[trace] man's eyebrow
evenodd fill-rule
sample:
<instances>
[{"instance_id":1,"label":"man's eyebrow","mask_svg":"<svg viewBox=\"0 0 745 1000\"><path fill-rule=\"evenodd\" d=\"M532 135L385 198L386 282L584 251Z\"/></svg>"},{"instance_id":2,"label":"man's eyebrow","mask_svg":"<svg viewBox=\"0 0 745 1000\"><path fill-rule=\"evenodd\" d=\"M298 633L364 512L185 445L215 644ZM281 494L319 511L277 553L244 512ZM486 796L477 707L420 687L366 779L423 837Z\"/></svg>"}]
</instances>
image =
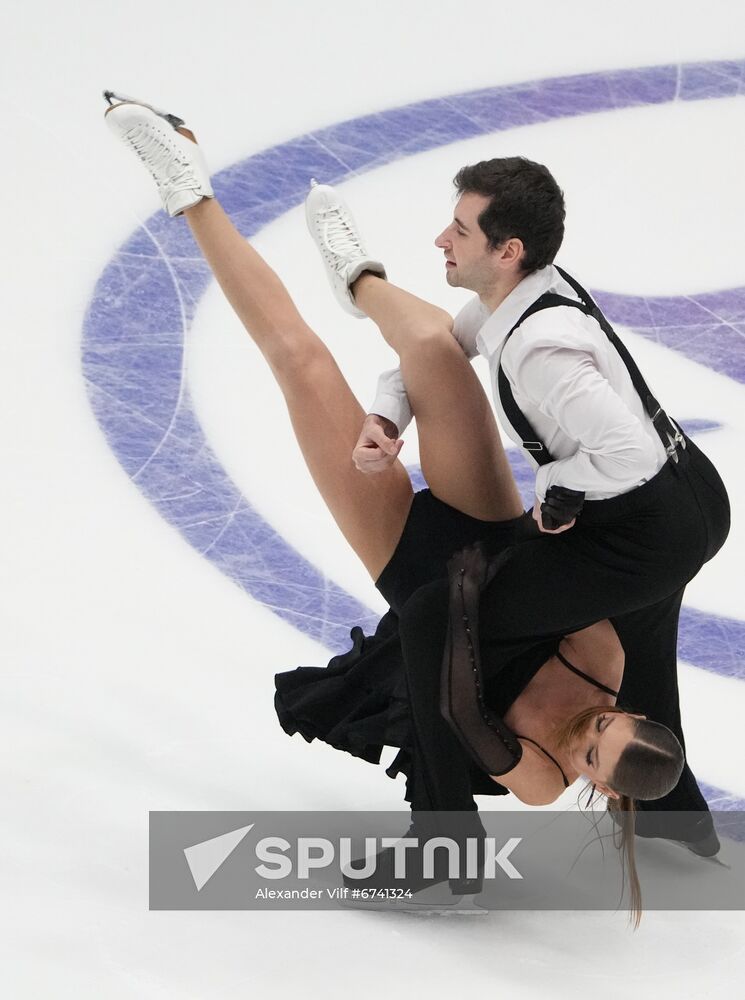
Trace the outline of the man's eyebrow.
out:
<instances>
[{"instance_id":1,"label":"man's eyebrow","mask_svg":"<svg viewBox=\"0 0 745 1000\"><path fill-rule=\"evenodd\" d=\"M454 220L458 226L465 230L467 232L471 232L465 224L463 224L461 220L454 216Z\"/></svg>"}]
</instances>

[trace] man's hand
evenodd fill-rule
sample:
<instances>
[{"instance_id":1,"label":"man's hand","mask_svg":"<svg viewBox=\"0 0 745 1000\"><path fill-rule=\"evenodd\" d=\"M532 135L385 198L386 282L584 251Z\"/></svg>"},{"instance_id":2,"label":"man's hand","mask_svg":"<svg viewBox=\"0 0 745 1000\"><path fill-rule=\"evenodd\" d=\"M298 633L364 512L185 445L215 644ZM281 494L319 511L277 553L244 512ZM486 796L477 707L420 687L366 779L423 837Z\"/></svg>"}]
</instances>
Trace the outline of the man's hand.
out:
<instances>
[{"instance_id":1,"label":"man's hand","mask_svg":"<svg viewBox=\"0 0 745 1000\"><path fill-rule=\"evenodd\" d=\"M392 421L376 414L369 414L366 418L359 438L352 455L354 466L365 475L384 471L393 465L403 445L403 440L398 438L398 429Z\"/></svg>"},{"instance_id":2,"label":"man's hand","mask_svg":"<svg viewBox=\"0 0 745 1000\"><path fill-rule=\"evenodd\" d=\"M539 530L543 533L557 534L570 529L576 523L576 518L574 518L567 524L555 529L550 529L543 526L540 507L541 507L540 501L536 498L536 502L533 508L532 515L538 526Z\"/></svg>"},{"instance_id":3,"label":"man's hand","mask_svg":"<svg viewBox=\"0 0 745 1000\"><path fill-rule=\"evenodd\" d=\"M541 532L556 534L569 529L575 524L577 515L581 512L585 498L584 492L554 485L547 490L545 500L542 504L537 499L533 509L533 517Z\"/></svg>"}]
</instances>

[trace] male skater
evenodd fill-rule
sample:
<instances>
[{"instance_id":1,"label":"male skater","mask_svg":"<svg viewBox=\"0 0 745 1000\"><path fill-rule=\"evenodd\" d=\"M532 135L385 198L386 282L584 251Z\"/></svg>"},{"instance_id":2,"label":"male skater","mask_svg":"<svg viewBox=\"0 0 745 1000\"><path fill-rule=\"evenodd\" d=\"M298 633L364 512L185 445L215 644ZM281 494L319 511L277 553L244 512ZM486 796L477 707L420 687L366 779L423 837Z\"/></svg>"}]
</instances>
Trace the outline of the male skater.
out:
<instances>
[{"instance_id":1,"label":"male skater","mask_svg":"<svg viewBox=\"0 0 745 1000\"><path fill-rule=\"evenodd\" d=\"M509 562L509 572L498 573L482 594L480 637L483 661L501 662L532 644L610 617L626 652L626 667L619 701L671 728L684 746L678 698L676 653L678 618L685 585L723 544L729 530L729 508L725 488L712 464L663 412L628 354L586 291L552 263L564 237L563 193L546 167L518 157L485 161L462 169L454 179L459 196L453 220L434 242L444 252L447 283L477 293L455 319L411 296L411 308L397 317L412 346L396 370L384 374L354 453L356 467L370 474L388 467L401 448L400 434L420 405L437 406L437 400L409 400L405 392L407 366L422 364L455 337L469 358L479 352L488 359L496 409L506 432L537 466L534 518L541 536L519 547ZM417 783L427 794L414 808L437 810L474 809L462 748L438 714L438 683L448 612L448 582L440 581L419 590L403 611L400 622L423 780ZM346 204L331 187L314 185L306 202L307 217L339 301L349 311L389 327L391 303L382 265L368 257ZM708 808L687 765L676 788L666 798L638 804L656 811L637 814L637 834L678 839L700 855L714 855L719 847ZM441 419L457 422L457 408L450 408Z\"/></svg>"}]
</instances>

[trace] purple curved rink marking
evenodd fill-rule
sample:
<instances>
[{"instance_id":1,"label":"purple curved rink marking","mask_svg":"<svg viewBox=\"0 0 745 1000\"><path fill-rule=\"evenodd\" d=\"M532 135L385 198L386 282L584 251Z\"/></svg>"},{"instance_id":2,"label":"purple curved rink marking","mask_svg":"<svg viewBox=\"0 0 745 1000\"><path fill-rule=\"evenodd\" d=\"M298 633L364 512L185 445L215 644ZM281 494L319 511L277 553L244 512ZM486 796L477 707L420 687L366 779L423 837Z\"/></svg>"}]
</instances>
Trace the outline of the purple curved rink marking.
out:
<instances>
[{"instance_id":1,"label":"purple curved rink marking","mask_svg":"<svg viewBox=\"0 0 745 1000\"><path fill-rule=\"evenodd\" d=\"M183 219L171 220L160 210L127 240L100 276L84 324L83 367L91 404L107 440L128 475L159 512L199 552L258 601L308 635L333 648L347 648L350 624L372 627L377 617L306 561L264 521L234 485L209 448L193 409L183 371L184 338L200 299L212 279ZM744 92L745 61L662 66L567 77L487 89L423 102L345 122L294 139L227 168L213 179L215 192L246 239L304 199L311 175L331 184L416 153L479 135L560 118L631 107L735 96ZM614 321L738 381L745 382L745 287L684 297L645 298L597 292L598 301ZM685 609L681 621L681 656L699 666L729 676L745 677L745 623ZM519 455L512 464L529 496L532 473ZM709 788L712 797L727 801L727 793Z\"/></svg>"}]
</instances>

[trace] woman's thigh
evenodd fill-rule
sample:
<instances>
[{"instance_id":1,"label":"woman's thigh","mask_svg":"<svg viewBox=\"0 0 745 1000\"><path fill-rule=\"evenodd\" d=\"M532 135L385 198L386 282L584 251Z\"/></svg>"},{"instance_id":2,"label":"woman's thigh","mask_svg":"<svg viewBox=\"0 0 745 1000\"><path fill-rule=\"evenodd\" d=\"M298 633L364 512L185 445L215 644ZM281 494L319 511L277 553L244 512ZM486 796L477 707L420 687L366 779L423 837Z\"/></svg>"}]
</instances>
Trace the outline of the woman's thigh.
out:
<instances>
[{"instance_id":1,"label":"woman's thigh","mask_svg":"<svg viewBox=\"0 0 745 1000\"><path fill-rule=\"evenodd\" d=\"M386 472L370 476L361 473L353 464L352 454L365 414L326 346L308 329L306 336L297 338L281 371L274 371L284 396L298 445L316 486L343 535L375 581L389 561L402 534L413 498L413 490L408 473L398 460Z\"/></svg>"},{"instance_id":2,"label":"woman's thigh","mask_svg":"<svg viewBox=\"0 0 745 1000\"><path fill-rule=\"evenodd\" d=\"M471 364L452 335L445 333L422 338L417 349L401 353L401 371L417 424L422 472L432 492L442 500L470 516L484 520L507 520L523 514L523 505L503 447L491 405Z\"/></svg>"},{"instance_id":3,"label":"woman's thigh","mask_svg":"<svg viewBox=\"0 0 745 1000\"><path fill-rule=\"evenodd\" d=\"M454 332L454 320L446 311L374 275L363 275L355 285L355 297L358 304L378 326L383 336L400 358L401 373L418 429L422 469L429 486L436 496L464 513L485 520L507 520L522 514L522 504L507 461L490 404Z\"/></svg>"}]
</instances>

